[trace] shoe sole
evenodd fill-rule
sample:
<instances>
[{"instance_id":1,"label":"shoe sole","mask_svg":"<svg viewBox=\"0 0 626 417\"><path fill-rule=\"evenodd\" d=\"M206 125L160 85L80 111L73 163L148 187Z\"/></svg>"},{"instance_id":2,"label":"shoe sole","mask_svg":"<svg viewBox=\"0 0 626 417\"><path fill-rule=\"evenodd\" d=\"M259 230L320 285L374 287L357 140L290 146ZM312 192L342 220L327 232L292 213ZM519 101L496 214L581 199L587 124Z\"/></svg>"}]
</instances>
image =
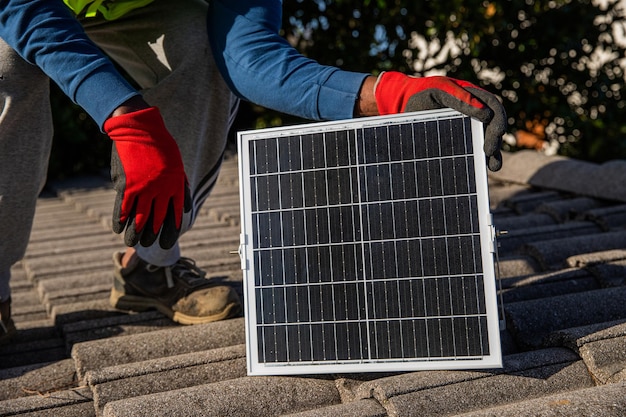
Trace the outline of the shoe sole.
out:
<instances>
[{"instance_id":1,"label":"shoe sole","mask_svg":"<svg viewBox=\"0 0 626 417\"><path fill-rule=\"evenodd\" d=\"M190 316L173 310L162 304L157 302L153 299L144 297L126 295L112 288L110 298L110 303L114 308L122 310L140 312L155 309L159 311L175 322L185 325L201 324L218 321L233 317L241 312L241 308L240 304L234 302L229 304L219 313L209 316Z\"/></svg>"}]
</instances>

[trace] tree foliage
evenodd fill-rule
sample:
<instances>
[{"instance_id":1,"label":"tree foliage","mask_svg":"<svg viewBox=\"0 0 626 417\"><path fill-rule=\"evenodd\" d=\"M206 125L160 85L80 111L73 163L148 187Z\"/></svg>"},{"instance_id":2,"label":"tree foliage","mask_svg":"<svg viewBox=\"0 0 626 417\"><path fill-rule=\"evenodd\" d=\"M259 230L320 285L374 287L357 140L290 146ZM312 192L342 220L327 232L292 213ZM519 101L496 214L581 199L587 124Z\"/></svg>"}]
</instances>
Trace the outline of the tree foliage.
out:
<instances>
[{"instance_id":1,"label":"tree foliage","mask_svg":"<svg viewBox=\"0 0 626 417\"><path fill-rule=\"evenodd\" d=\"M548 147L570 156L597 161L626 156L626 104L624 95L626 51L624 2L580 0L507 0L499 2L484 0L364 0L298 0L284 3L284 35L303 53L323 63L351 70L375 73L391 69L422 76L441 74L474 82L499 95L508 111L510 132L531 131Z\"/></svg>"},{"instance_id":2,"label":"tree foliage","mask_svg":"<svg viewBox=\"0 0 626 417\"><path fill-rule=\"evenodd\" d=\"M625 99L626 35L626 0L403 0L291 0L283 2L283 35L302 53L324 64L337 66L343 69L376 74L391 69L421 76L442 74L476 83L501 96L509 117L509 131L520 140L525 132L550 151L582 159L597 161L626 157L626 103ZM108 163L110 144L102 140L99 131L83 112L54 90L53 97L56 133L51 168L54 176L99 169ZM302 120L247 104L242 106L236 128L241 129L302 122ZM508 141L509 148L514 150L522 141Z\"/></svg>"},{"instance_id":3,"label":"tree foliage","mask_svg":"<svg viewBox=\"0 0 626 417\"><path fill-rule=\"evenodd\" d=\"M53 82L51 88L51 104L54 127L54 137L48 169L48 180L60 179L78 174L98 174L110 167L110 161L111 141L102 133L94 121L78 106L70 101Z\"/></svg>"}]
</instances>

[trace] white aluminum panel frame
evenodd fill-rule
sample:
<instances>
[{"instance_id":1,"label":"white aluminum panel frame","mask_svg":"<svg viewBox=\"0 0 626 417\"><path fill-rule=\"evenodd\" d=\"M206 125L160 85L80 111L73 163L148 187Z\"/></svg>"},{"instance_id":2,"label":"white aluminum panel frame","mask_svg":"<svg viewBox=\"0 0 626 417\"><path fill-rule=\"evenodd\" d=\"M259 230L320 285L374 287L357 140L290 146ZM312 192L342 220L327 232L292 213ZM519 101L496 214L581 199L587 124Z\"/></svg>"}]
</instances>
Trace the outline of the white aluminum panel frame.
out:
<instances>
[{"instance_id":1,"label":"white aluminum panel frame","mask_svg":"<svg viewBox=\"0 0 626 417\"><path fill-rule=\"evenodd\" d=\"M502 366L494 258L495 244L495 234L490 212L485 158L483 151L483 124L472 118L471 125L473 142L474 168L477 194L483 280L484 284L489 354L484 356L468 358L449 357L402 359L345 360L267 363L260 361L258 353L256 296L254 262L250 242L253 226L251 208L251 189L249 168L250 164L249 142L261 139L285 137L316 133L324 133L340 130L383 126L401 123L429 121L464 116L451 109L429 111L328 122L238 132L241 226L241 238L239 252L244 281L245 320L248 371L248 375L283 375L370 372L382 372L498 368Z\"/></svg>"}]
</instances>

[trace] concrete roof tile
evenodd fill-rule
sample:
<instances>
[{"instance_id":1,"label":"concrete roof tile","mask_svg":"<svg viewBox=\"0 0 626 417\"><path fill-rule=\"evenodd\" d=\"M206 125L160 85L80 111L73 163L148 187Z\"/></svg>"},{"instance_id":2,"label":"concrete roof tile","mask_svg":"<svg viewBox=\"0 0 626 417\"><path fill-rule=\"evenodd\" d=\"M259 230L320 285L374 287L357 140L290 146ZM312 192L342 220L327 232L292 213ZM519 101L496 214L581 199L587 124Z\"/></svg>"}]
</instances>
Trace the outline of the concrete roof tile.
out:
<instances>
[{"instance_id":1,"label":"concrete roof tile","mask_svg":"<svg viewBox=\"0 0 626 417\"><path fill-rule=\"evenodd\" d=\"M524 245L520 250L524 253L534 257L545 270L552 269L557 269L566 266L565 261L572 256L616 249L623 249L626 241L626 230L620 231L601 233L549 240L545 240Z\"/></svg>"},{"instance_id":2,"label":"concrete roof tile","mask_svg":"<svg viewBox=\"0 0 626 417\"><path fill-rule=\"evenodd\" d=\"M625 251L624 241L626 206L610 193L619 188L621 163L600 165L522 152L514 155L506 154L503 170L489 174L490 202L496 227L513 233L499 250L498 276L505 291L502 297L508 327L500 332L505 366L504 370L436 371L385 374L381 373L290 378L276 377L240 377L245 371L243 352L244 328L242 319L189 327L179 327L157 313L130 314L109 310L106 293L89 295L90 288L105 285L110 279L110 253L123 247L120 237L110 233L110 215L114 194L107 179L84 184L58 184L59 194L39 200L31 243L25 260L13 268L14 314L19 331L15 343L0 350L0 387L27 381L44 381L57 363L59 372L73 364L79 376L89 375L96 407L91 397L78 404L38 412L22 404L28 415L93 415L96 410L111 415L153 416L163 414L186 415L269 415L297 413L303 415L431 415L498 410L504 415L520 415L519 401L527 407L545 403L544 398L555 398L563 415L576 415L575 409L622 416L620 404L598 390L601 401L593 401L596 392L578 389L605 381L613 396L622 391L626 374L622 362L626 320ZM223 277L242 291L242 275L238 256L229 253L239 246L237 160L227 157L211 200L201 211L195 226L181 241L183 252L212 275ZM212 362L198 359L239 348L238 357ZM608 184L589 193L589 185L579 183L596 179L602 170ZM47 317L40 300L51 300L57 314L57 324ZM579 222L591 226L584 238L570 237L581 230ZM523 236L525 252L516 252L516 245L506 245ZM578 393L575 401L551 392ZM587 177L562 176L577 169ZM91 244L94 234L109 246ZM559 224L548 232L536 227ZM567 234L567 238L555 240L556 232ZM74 360L67 359L72 346ZM547 409L537 406L537 414Z\"/></svg>"},{"instance_id":3,"label":"concrete roof tile","mask_svg":"<svg viewBox=\"0 0 626 417\"><path fill-rule=\"evenodd\" d=\"M384 405L390 416L441 416L452 415L470 411L477 410L565 391L569 391L593 386L593 382L587 373L585 366L581 360L570 364L564 363L545 366L508 374L500 374L480 379L452 384L431 389L397 396L388 400Z\"/></svg>"},{"instance_id":4,"label":"concrete roof tile","mask_svg":"<svg viewBox=\"0 0 626 417\"><path fill-rule=\"evenodd\" d=\"M76 386L76 376L74 364L71 359L64 359L56 362L31 364L26 366L4 369L0 370L0 401L4 400L32 395L46 395L50 393L59 391Z\"/></svg>"},{"instance_id":5,"label":"concrete roof tile","mask_svg":"<svg viewBox=\"0 0 626 417\"><path fill-rule=\"evenodd\" d=\"M132 397L169 391L226 380L238 378L246 376L246 368L245 345L238 345L186 354L121 365L88 372L85 379L94 392L94 405L101 413L106 403Z\"/></svg>"},{"instance_id":6,"label":"concrete roof tile","mask_svg":"<svg viewBox=\"0 0 626 417\"><path fill-rule=\"evenodd\" d=\"M514 254L516 255L499 256L497 267L497 272L498 277L503 278L519 276L525 276L539 272L542 270L538 262L533 258L529 256Z\"/></svg>"},{"instance_id":7,"label":"concrete roof tile","mask_svg":"<svg viewBox=\"0 0 626 417\"><path fill-rule=\"evenodd\" d=\"M504 290L521 288L536 285L546 284L579 279L588 277L589 273L583 269L577 268L562 269L564 270L544 272L527 275L523 275L500 279L501 285Z\"/></svg>"},{"instance_id":8,"label":"concrete roof tile","mask_svg":"<svg viewBox=\"0 0 626 417\"><path fill-rule=\"evenodd\" d=\"M63 257L63 262L59 263L59 257L51 256L41 258L27 259L23 261L24 267L29 274L29 278L34 281L46 276L54 275L57 276L64 273L79 272L89 272L96 268L101 269L112 268L110 257L103 257L103 250L93 250L85 252L75 251ZM112 254L114 250L104 251Z\"/></svg>"},{"instance_id":9,"label":"concrete roof tile","mask_svg":"<svg viewBox=\"0 0 626 417\"><path fill-rule=\"evenodd\" d=\"M458 415L455 417L518 417L524 415L531 416L548 416L571 417L590 416L613 417L623 417L626 413L626 383L619 383L610 385L587 388L530 399L501 406Z\"/></svg>"},{"instance_id":10,"label":"concrete roof tile","mask_svg":"<svg viewBox=\"0 0 626 417\"><path fill-rule=\"evenodd\" d=\"M589 253L577 254L566 259L567 266L576 267L586 267L591 270L591 267L598 266L598 267L604 264L615 264L615 266L621 265L622 261L626 261L626 249L617 248L619 249L613 249L597 251Z\"/></svg>"},{"instance_id":11,"label":"concrete roof tile","mask_svg":"<svg viewBox=\"0 0 626 417\"><path fill-rule=\"evenodd\" d=\"M105 284L100 284L69 289L45 293L41 301L48 313L52 315L53 308L58 305L69 304L73 304L81 302L87 302L97 300L101 300L109 295L111 290L111 285L110 282Z\"/></svg>"},{"instance_id":12,"label":"concrete roof tile","mask_svg":"<svg viewBox=\"0 0 626 417\"><path fill-rule=\"evenodd\" d=\"M556 222L564 222L575 219L578 214L585 211L606 206L606 203L596 199L585 197L578 197L543 203L535 210L539 213L545 213L553 217Z\"/></svg>"},{"instance_id":13,"label":"concrete roof tile","mask_svg":"<svg viewBox=\"0 0 626 417\"><path fill-rule=\"evenodd\" d=\"M0 401L0 416L10 416L24 414L31 416L58 416L60 417L69 416L73 417L94 415L94 409L91 401L92 395L88 387L56 392L52 395L45 396L35 395L8 400Z\"/></svg>"},{"instance_id":14,"label":"concrete roof tile","mask_svg":"<svg viewBox=\"0 0 626 417\"><path fill-rule=\"evenodd\" d=\"M587 269L603 286L621 286L626 285L626 259L612 262L595 264L588 266Z\"/></svg>"},{"instance_id":15,"label":"concrete roof tile","mask_svg":"<svg viewBox=\"0 0 626 417\"><path fill-rule=\"evenodd\" d=\"M333 381L313 378L277 377L245 377L173 391L131 398L109 403L104 408L103 417L127 417L169 415L202 416L269 416L299 412L340 403L340 397Z\"/></svg>"},{"instance_id":16,"label":"concrete roof tile","mask_svg":"<svg viewBox=\"0 0 626 417\"><path fill-rule=\"evenodd\" d=\"M620 160L609 161L603 164L598 164L561 157L549 156L533 151L522 151L508 155L501 171L497 172L493 177L502 181L527 184L537 187L570 192L582 195L619 201L626 201L626 161Z\"/></svg>"},{"instance_id":17,"label":"concrete roof tile","mask_svg":"<svg viewBox=\"0 0 626 417\"><path fill-rule=\"evenodd\" d=\"M626 287L620 287L587 291L583 293L573 293L545 298L504 304L507 321L507 328L513 332L520 346L535 347L541 346L544 340L550 333L569 328L581 326L599 322L607 322L626 318Z\"/></svg>"},{"instance_id":18,"label":"concrete roof tile","mask_svg":"<svg viewBox=\"0 0 626 417\"><path fill-rule=\"evenodd\" d=\"M478 370L470 371L427 371L406 373L365 382L358 386L355 391L355 399L376 398L380 403L384 403L394 397L416 392L424 391L453 384L485 378L504 373L517 373L537 368L573 362L579 359L577 355L567 349L551 348L503 356L503 369Z\"/></svg>"},{"instance_id":19,"label":"concrete roof tile","mask_svg":"<svg viewBox=\"0 0 626 417\"><path fill-rule=\"evenodd\" d=\"M245 343L243 319L233 319L219 322L190 326L181 326L162 330L76 344L72 349L72 357L75 361L79 379L83 379L87 371L115 365L192 352L212 349Z\"/></svg>"},{"instance_id":20,"label":"concrete roof tile","mask_svg":"<svg viewBox=\"0 0 626 417\"><path fill-rule=\"evenodd\" d=\"M84 287L106 283L111 283L111 267L100 270L95 270L85 273L86 272L71 273L39 279L36 284L37 293L41 299L49 292L64 291L62 290L68 289Z\"/></svg>"},{"instance_id":21,"label":"concrete roof tile","mask_svg":"<svg viewBox=\"0 0 626 417\"><path fill-rule=\"evenodd\" d=\"M98 298L98 299L87 301L80 301L70 304L64 304L52 306L50 310L50 316L54 321L57 326L62 326L68 323L85 320L97 319L125 314L119 310L114 309L106 298Z\"/></svg>"},{"instance_id":22,"label":"concrete roof tile","mask_svg":"<svg viewBox=\"0 0 626 417\"><path fill-rule=\"evenodd\" d=\"M374 400L366 400L368 399L325 407L286 415L282 417L335 417L339 416L346 417L385 417L388 415L384 407Z\"/></svg>"},{"instance_id":23,"label":"concrete roof tile","mask_svg":"<svg viewBox=\"0 0 626 417\"><path fill-rule=\"evenodd\" d=\"M29 250L29 256L25 259L30 260L47 256L52 256L67 257L74 253L84 253L90 251L96 251L102 254L102 250L108 248L112 253L120 244L120 237L103 230L103 233L93 233L93 225L90 230L85 231L82 235L67 237L67 243L61 246L58 241L60 238L59 234L55 234L54 239L39 242L33 245ZM95 240L94 235L97 237Z\"/></svg>"},{"instance_id":24,"label":"concrete roof tile","mask_svg":"<svg viewBox=\"0 0 626 417\"><path fill-rule=\"evenodd\" d=\"M493 223L498 231L507 231L538 227L538 226L555 225L555 220L551 216L545 213L540 213L532 212L523 215L507 216L494 216Z\"/></svg>"},{"instance_id":25,"label":"concrete roof tile","mask_svg":"<svg viewBox=\"0 0 626 417\"><path fill-rule=\"evenodd\" d=\"M546 240L565 239L577 236L594 234L602 230L594 223L590 222L568 222L561 224L546 225L531 227L517 227L517 226L503 235L498 237L498 243L499 247L502 252L513 252L525 244L530 244Z\"/></svg>"},{"instance_id":26,"label":"concrete roof tile","mask_svg":"<svg viewBox=\"0 0 626 417\"><path fill-rule=\"evenodd\" d=\"M503 302L508 303L534 299L546 298L571 293L582 292L599 289L600 285L597 280L587 272L583 270L565 270L568 271L564 273L532 275L528 277L521 278L512 286L510 280L504 280L501 293Z\"/></svg>"},{"instance_id":27,"label":"concrete roof tile","mask_svg":"<svg viewBox=\"0 0 626 417\"><path fill-rule=\"evenodd\" d=\"M490 206L492 210L496 210L501 207L503 202L516 195L518 195L531 192L529 186L520 184L501 183L503 182L493 180L490 172L489 171L488 176L489 194Z\"/></svg>"},{"instance_id":28,"label":"concrete roof tile","mask_svg":"<svg viewBox=\"0 0 626 417\"><path fill-rule=\"evenodd\" d=\"M83 320L75 322L69 322L61 327L69 352L72 346L78 343L106 338L154 331L177 326L178 325L158 311L146 311L146 312L108 316L91 320Z\"/></svg>"},{"instance_id":29,"label":"concrete roof tile","mask_svg":"<svg viewBox=\"0 0 626 417\"><path fill-rule=\"evenodd\" d=\"M536 211L538 207L550 201L559 201L561 198L561 194L555 191L543 191L535 190L535 191L516 195L506 200L503 204L504 206L512 209L516 214L523 214Z\"/></svg>"},{"instance_id":30,"label":"concrete roof tile","mask_svg":"<svg viewBox=\"0 0 626 417\"><path fill-rule=\"evenodd\" d=\"M606 231L614 229L623 229L626 225L626 205L622 204L623 205L614 205L607 207L598 208L589 210L579 213L577 218L581 220L587 220L595 222Z\"/></svg>"},{"instance_id":31,"label":"concrete roof tile","mask_svg":"<svg viewBox=\"0 0 626 417\"><path fill-rule=\"evenodd\" d=\"M446 385L488 377L495 371L431 371L413 372L385 378L381 378L361 384L355 391L356 398L361 399L373 398L377 399L380 403L384 403L391 398L409 393L422 391Z\"/></svg>"},{"instance_id":32,"label":"concrete roof tile","mask_svg":"<svg viewBox=\"0 0 626 417\"><path fill-rule=\"evenodd\" d=\"M24 332L28 341L22 341L22 335L18 335L17 339L10 344L5 346L0 346L0 368L4 369L40 363L46 363L66 359L67 355L65 348L63 339L59 336L53 333L50 337L37 338L36 335L42 336L41 331L31 329ZM48 334L48 328L44 331Z\"/></svg>"},{"instance_id":33,"label":"concrete roof tile","mask_svg":"<svg viewBox=\"0 0 626 417\"><path fill-rule=\"evenodd\" d=\"M626 330L622 336L618 336L611 338L586 343L581 346L579 350L581 358L583 359L593 377L602 385L609 383L618 382L624 378L626 367Z\"/></svg>"}]
</instances>

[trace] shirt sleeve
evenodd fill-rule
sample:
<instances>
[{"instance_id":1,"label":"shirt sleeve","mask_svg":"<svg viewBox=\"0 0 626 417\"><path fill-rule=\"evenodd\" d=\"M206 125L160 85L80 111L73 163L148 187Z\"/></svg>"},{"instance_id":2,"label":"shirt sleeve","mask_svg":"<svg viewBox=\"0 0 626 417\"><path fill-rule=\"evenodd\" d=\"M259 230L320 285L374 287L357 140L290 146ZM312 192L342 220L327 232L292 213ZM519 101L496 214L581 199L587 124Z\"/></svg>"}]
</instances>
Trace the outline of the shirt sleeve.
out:
<instances>
[{"instance_id":1,"label":"shirt sleeve","mask_svg":"<svg viewBox=\"0 0 626 417\"><path fill-rule=\"evenodd\" d=\"M57 83L63 92L86 111L102 128L103 123L118 106L138 93L115 68L113 64L87 36L82 27L61 0L0 0L0 37L28 62L37 66L53 80Z\"/></svg>"},{"instance_id":2,"label":"shirt sleeve","mask_svg":"<svg viewBox=\"0 0 626 417\"><path fill-rule=\"evenodd\" d=\"M208 21L208 27L211 44L217 65L229 86L239 97L263 106L287 113L314 120L326 120L347 119L353 117L354 106L361 86L367 74L343 71L335 67L321 65L315 61L302 55L279 35L282 12L281 0L211 0Z\"/></svg>"}]
</instances>

